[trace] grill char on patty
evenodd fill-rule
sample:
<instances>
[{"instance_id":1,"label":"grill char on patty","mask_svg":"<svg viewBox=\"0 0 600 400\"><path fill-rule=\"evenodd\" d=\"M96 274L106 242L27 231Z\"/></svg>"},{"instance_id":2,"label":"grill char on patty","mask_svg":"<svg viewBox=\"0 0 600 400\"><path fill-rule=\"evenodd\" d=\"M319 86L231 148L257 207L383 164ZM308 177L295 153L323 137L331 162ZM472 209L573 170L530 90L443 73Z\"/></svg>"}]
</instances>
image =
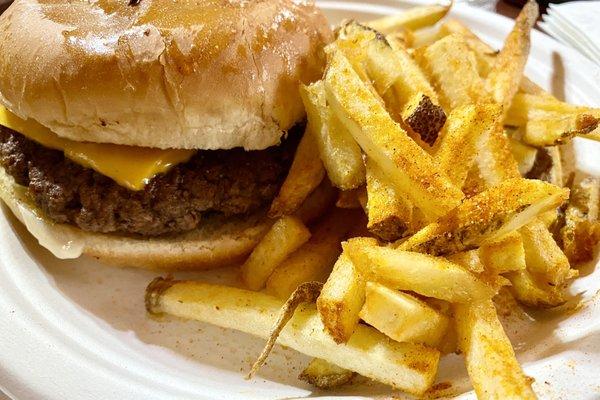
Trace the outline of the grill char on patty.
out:
<instances>
[{"instance_id":1,"label":"grill char on patty","mask_svg":"<svg viewBox=\"0 0 600 400\"><path fill-rule=\"evenodd\" d=\"M111 179L67 159L62 152L46 148L20 134L0 125L0 164L19 184L27 187L36 204L53 221L72 224L86 231L151 236L180 233L195 229L201 222L203 215L218 213L228 216L249 214L258 210L269 203L275 196L289 168L299 137L300 126L295 128L281 145L258 151L245 151L241 149L206 151L198 151L190 161L176 166L166 173L154 177L142 191L132 191L119 185Z\"/></svg>"}]
</instances>

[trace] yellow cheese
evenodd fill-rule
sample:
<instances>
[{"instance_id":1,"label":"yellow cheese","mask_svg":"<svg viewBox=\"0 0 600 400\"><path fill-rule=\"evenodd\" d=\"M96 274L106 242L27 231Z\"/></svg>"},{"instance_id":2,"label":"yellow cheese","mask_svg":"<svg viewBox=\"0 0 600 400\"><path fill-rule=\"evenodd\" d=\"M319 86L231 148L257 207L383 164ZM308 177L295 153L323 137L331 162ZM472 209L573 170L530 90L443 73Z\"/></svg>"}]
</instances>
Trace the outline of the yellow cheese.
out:
<instances>
[{"instance_id":1,"label":"yellow cheese","mask_svg":"<svg viewBox=\"0 0 600 400\"><path fill-rule=\"evenodd\" d=\"M195 152L194 150L172 149L168 150L101 143L81 142L74 141L60 137L44 126L33 120L23 120L4 107L0 106L0 124L20 133L46 147L63 151L66 157L81 165L92 169L112 179L119 184L131 190L141 190L157 174L166 172L172 167L180 163L188 161Z\"/></svg>"}]
</instances>

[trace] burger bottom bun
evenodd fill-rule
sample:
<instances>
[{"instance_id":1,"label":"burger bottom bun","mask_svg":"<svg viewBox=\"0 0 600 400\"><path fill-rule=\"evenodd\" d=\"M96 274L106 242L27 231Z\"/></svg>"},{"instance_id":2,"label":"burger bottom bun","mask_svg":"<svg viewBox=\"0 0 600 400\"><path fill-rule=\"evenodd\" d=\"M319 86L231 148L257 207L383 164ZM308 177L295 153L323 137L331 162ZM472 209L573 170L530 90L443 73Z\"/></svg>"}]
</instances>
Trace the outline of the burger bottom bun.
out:
<instances>
[{"instance_id":1,"label":"burger bottom bun","mask_svg":"<svg viewBox=\"0 0 600 400\"><path fill-rule=\"evenodd\" d=\"M0 197L21 223L23 223L40 244L59 258L76 258L83 254L93 257L107 264L123 267L132 267L155 270L171 271L180 270L203 270L241 263L257 244L271 224L263 212L241 218L230 218L216 217L206 218L201 228L182 234L164 237L147 238L88 232L67 224L58 224L48 220L32 201L26 188L18 184L0 166Z\"/></svg>"}]
</instances>

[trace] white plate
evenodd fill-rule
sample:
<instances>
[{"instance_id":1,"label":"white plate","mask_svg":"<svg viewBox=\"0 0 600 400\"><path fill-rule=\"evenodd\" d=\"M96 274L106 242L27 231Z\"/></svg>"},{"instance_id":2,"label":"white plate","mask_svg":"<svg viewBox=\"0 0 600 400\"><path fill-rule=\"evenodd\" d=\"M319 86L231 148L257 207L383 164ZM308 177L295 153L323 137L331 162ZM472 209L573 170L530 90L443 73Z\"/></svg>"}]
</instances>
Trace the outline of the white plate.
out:
<instances>
[{"instance_id":1,"label":"white plate","mask_svg":"<svg viewBox=\"0 0 600 400\"><path fill-rule=\"evenodd\" d=\"M106 268L89 259L59 262L38 246L14 218L5 211L0 216L0 388L16 399L48 400L89 399L273 399L343 395L381 398L392 394L387 387L369 382L359 383L335 393L316 392L295 378L308 360L289 349L277 348L259 377L251 382L241 378L263 345L263 341L241 334L195 322L150 320L145 314L143 304L144 287L157 274L138 270ZM597 399L600 395L600 303L600 272L589 266L572 288L585 303L579 311L566 315L535 313L522 320L516 314L507 321L507 330L528 373L536 379L534 386L542 398ZM529 76L561 97L573 102L600 106L600 71L579 55L538 32L534 32L532 56L526 72ZM451 13L465 22L494 46L499 46L513 24L507 18L459 5ZM347 2L321 2L333 24L344 18L366 19L398 11L403 5L392 1L380 1L367 4ZM439 380L452 383L447 394L470 398L468 381L460 356L444 358ZM580 168L600 175L600 145L577 139L575 146ZM194 275L202 279L221 280L232 279L233 270Z\"/></svg>"}]
</instances>

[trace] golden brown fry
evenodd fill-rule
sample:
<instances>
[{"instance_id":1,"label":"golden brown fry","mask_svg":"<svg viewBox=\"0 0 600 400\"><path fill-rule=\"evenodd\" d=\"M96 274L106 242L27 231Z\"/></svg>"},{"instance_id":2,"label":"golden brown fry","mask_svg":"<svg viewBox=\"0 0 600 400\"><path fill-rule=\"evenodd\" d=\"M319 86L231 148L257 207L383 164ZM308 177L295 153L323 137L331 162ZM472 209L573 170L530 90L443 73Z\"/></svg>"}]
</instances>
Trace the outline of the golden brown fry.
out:
<instances>
[{"instance_id":1,"label":"golden brown fry","mask_svg":"<svg viewBox=\"0 0 600 400\"><path fill-rule=\"evenodd\" d=\"M392 33L399 30L407 28L412 30L427 27L433 25L444 17L452 6L431 5L433 6L413 7L401 13L395 15L383 17L378 19L367 22L366 25L384 34Z\"/></svg>"},{"instance_id":2,"label":"golden brown fry","mask_svg":"<svg viewBox=\"0 0 600 400\"><path fill-rule=\"evenodd\" d=\"M418 224L413 215L413 206L403 193L400 193L390 182L378 166L371 160L367 158L367 205L368 223L367 228L374 234L387 241L393 241L399 239L407 232L412 232L419 228Z\"/></svg>"},{"instance_id":3,"label":"golden brown fry","mask_svg":"<svg viewBox=\"0 0 600 400\"><path fill-rule=\"evenodd\" d=\"M408 53L401 47L392 48L386 38L374 31L355 22L351 21L342 26L336 43L346 56L350 58L353 65L361 63L365 65L366 71L379 96L385 99L388 107L396 117L400 117L404 124L417 134L430 145L434 142L446 118L445 114L438 104L437 95L416 63Z\"/></svg>"},{"instance_id":4,"label":"golden brown fry","mask_svg":"<svg viewBox=\"0 0 600 400\"><path fill-rule=\"evenodd\" d=\"M533 399L537 398L531 387L532 380L525 375L516 358L511 344L498 318L495 307L491 299L486 299L481 301L468 304L456 304L455 309L456 326L459 339L459 348L465 356L465 361L470 378L478 398L483 400L502 399Z\"/></svg>"},{"instance_id":5,"label":"golden brown fry","mask_svg":"<svg viewBox=\"0 0 600 400\"><path fill-rule=\"evenodd\" d=\"M346 384L351 381L355 374L355 373L349 370L339 367L319 358L314 358L302 372L298 378L320 389L333 389Z\"/></svg>"},{"instance_id":6,"label":"golden brown fry","mask_svg":"<svg viewBox=\"0 0 600 400\"><path fill-rule=\"evenodd\" d=\"M518 169L521 176L525 177L526 175L533 167L537 157L538 149L534 147L525 144L520 141L513 138L509 138L510 147L510 151L518 165Z\"/></svg>"},{"instance_id":7,"label":"golden brown fry","mask_svg":"<svg viewBox=\"0 0 600 400\"><path fill-rule=\"evenodd\" d=\"M474 250L464 251L460 252L446 256L447 259L452 262L459 265L464 268L477 275L484 272L485 268L483 263L480 258L478 249L472 249Z\"/></svg>"},{"instance_id":8,"label":"golden brown fry","mask_svg":"<svg viewBox=\"0 0 600 400\"><path fill-rule=\"evenodd\" d=\"M359 321L359 313L363 305L365 296L365 283L363 278L346 253L343 252L338 259L317 301L317 307L323 323L327 331L337 343L344 343L349 340Z\"/></svg>"},{"instance_id":9,"label":"golden brown fry","mask_svg":"<svg viewBox=\"0 0 600 400\"><path fill-rule=\"evenodd\" d=\"M432 384L436 375L440 356L439 351L418 344L402 343L386 340L385 336L374 329L360 324L347 344L337 344L325 331L315 306L311 304L303 304L296 312L279 336L278 343L296 350L312 357L319 357L335 365L341 366L367 377L416 395L422 395ZM267 294L218 285L188 281L169 281L159 278L150 284L146 292L146 303L148 311L154 314L166 313L183 318L193 319L213 324L225 328L234 329L266 339L279 314L283 301Z\"/></svg>"},{"instance_id":10,"label":"golden brown fry","mask_svg":"<svg viewBox=\"0 0 600 400\"><path fill-rule=\"evenodd\" d=\"M260 290L264 287L267 280L278 265L302 245L310 239L310 232L298 218L290 216L285 216L275 222L271 228L260 241L241 268L241 276L243 281L247 287L253 290Z\"/></svg>"},{"instance_id":11,"label":"golden brown fry","mask_svg":"<svg viewBox=\"0 0 600 400\"><path fill-rule=\"evenodd\" d=\"M589 114L573 114L549 119L535 119L529 120L525 126L519 132L524 142L537 147L561 145L576 136L580 136L595 140L600 140L600 136L597 133L600 122L600 117Z\"/></svg>"},{"instance_id":12,"label":"golden brown fry","mask_svg":"<svg viewBox=\"0 0 600 400\"><path fill-rule=\"evenodd\" d=\"M350 135L331 112L327 105L323 81L318 81L309 86L302 85L300 91L307 113L309 124L321 158L330 180L337 187L343 190L348 190L359 186L364 183L365 174L361 151L359 147Z\"/></svg>"},{"instance_id":13,"label":"golden brown fry","mask_svg":"<svg viewBox=\"0 0 600 400\"><path fill-rule=\"evenodd\" d=\"M530 33L539 15L539 7L536 1L530 0L525 5L516 19L514 27L506 39L503 47L494 62L493 66L486 79L486 89L492 96L495 102L502 105L505 113L507 112L512 102L514 96L517 92L523 76L523 72L529 55L530 45Z\"/></svg>"},{"instance_id":14,"label":"golden brown fry","mask_svg":"<svg viewBox=\"0 0 600 400\"><path fill-rule=\"evenodd\" d=\"M478 145L478 154L476 158L476 163L480 174L487 187L496 185L508 179L520 177L517 163L512 155L508 139L499 125L498 127L487 135L481 136Z\"/></svg>"},{"instance_id":15,"label":"golden brown fry","mask_svg":"<svg viewBox=\"0 0 600 400\"><path fill-rule=\"evenodd\" d=\"M445 177L430 155L409 138L399 125L393 121L383 106L372 94L354 71L347 59L339 52L335 52L325 79L328 101L335 112L368 156L384 170L389 180L401 191L409 195L412 202L431 218L441 216L458 204L463 197L462 192Z\"/></svg>"},{"instance_id":16,"label":"golden brown fry","mask_svg":"<svg viewBox=\"0 0 600 400\"><path fill-rule=\"evenodd\" d=\"M436 222L430 224L399 245L400 250L414 251L436 255L445 255L475 248L487 241L492 241L503 236L512 231L520 228L534 219L540 214L557 207L565 201L568 196L568 190L559 188L541 181L518 178L508 180L464 201L463 203Z\"/></svg>"},{"instance_id":17,"label":"golden brown fry","mask_svg":"<svg viewBox=\"0 0 600 400\"><path fill-rule=\"evenodd\" d=\"M514 97L511 106L506 115L505 124L518 127L526 125L529 120L540 119L551 119L560 117L587 113L593 115L600 115L600 110L589 107L572 105L561 101L549 95L535 95L524 93L517 93Z\"/></svg>"},{"instance_id":18,"label":"golden brown fry","mask_svg":"<svg viewBox=\"0 0 600 400\"><path fill-rule=\"evenodd\" d=\"M483 244L479 249L478 253L481 261L485 267L486 271L495 274L500 274L511 271L522 270L526 268L526 258L523 238L520 233L515 231L510 233L495 241Z\"/></svg>"},{"instance_id":19,"label":"golden brown fry","mask_svg":"<svg viewBox=\"0 0 600 400\"><path fill-rule=\"evenodd\" d=\"M456 187L462 187L473 164L477 155L477 142L482 135L487 135L500 121L501 110L496 104L476 104L461 106L454 109L450 114L442 132L441 137L434 148L434 158Z\"/></svg>"},{"instance_id":20,"label":"golden brown fry","mask_svg":"<svg viewBox=\"0 0 600 400\"><path fill-rule=\"evenodd\" d=\"M447 331L449 320L446 316L432 308L422 301L411 295L396 290L392 290L380 284L373 282L366 282L366 295L364 305L360 311L360 318L389 337L399 342L421 343L433 347L439 346Z\"/></svg>"},{"instance_id":21,"label":"golden brown fry","mask_svg":"<svg viewBox=\"0 0 600 400\"><path fill-rule=\"evenodd\" d=\"M575 264L591 261L594 255L594 251L600 241L600 179L596 178L587 178L572 186L572 194L567 208L565 211L565 223L560 232L560 237L562 242L562 246L569 260Z\"/></svg>"},{"instance_id":22,"label":"golden brown fry","mask_svg":"<svg viewBox=\"0 0 600 400\"><path fill-rule=\"evenodd\" d=\"M443 23L440 28L438 36L443 37L455 33L464 37L469 47L475 54L477 61L479 73L483 78L487 77L493 66L496 56L498 52L486 43L484 42L467 27L458 20L451 19ZM550 94L526 77L524 76L519 87L522 93L553 98Z\"/></svg>"},{"instance_id":23,"label":"golden brown fry","mask_svg":"<svg viewBox=\"0 0 600 400\"><path fill-rule=\"evenodd\" d=\"M290 170L277 196L272 203L269 213L269 217L276 218L281 216L293 214L301 205L309 195L321 182L326 174L319 156L317 145L312 135L308 131L312 128L308 125L307 129L299 144Z\"/></svg>"},{"instance_id":24,"label":"golden brown fry","mask_svg":"<svg viewBox=\"0 0 600 400\"><path fill-rule=\"evenodd\" d=\"M509 289L515 298L520 302L530 307L543 308L550 308L560 306L566 302L563 286L555 286L544 282L535 276L527 270L518 270L510 273L506 275L510 280L512 284Z\"/></svg>"},{"instance_id":25,"label":"golden brown fry","mask_svg":"<svg viewBox=\"0 0 600 400\"><path fill-rule=\"evenodd\" d=\"M415 51L415 58L427 74L439 93L442 106L448 112L460 106L474 103L479 100L485 101L485 89L483 80L479 76L475 57L462 36L453 34L439 40L428 46Z\"/></svg>"},{"instance_id":26,"label":"golden brown fry","mask_svg":"<svg viewBox=\"0 0 600 400\"><path fill-rule=\"evenodd\" d=\"M266 282L266 291L281 298L288 298L301 283L312 281L325 282L336 260L341 252L341 242L352 228L357 225L364 224L362 210L351 210L335 208L316 226L311 239L277 266Z\"/></svg>"},{"instance_id":27,"label":"golden brown fry","mask_svg":"<svg viewBox=\"0 0 600 400\"><path fill-rule=\"evenodd\" d=\"M553 285L561 285L567 280L576 275L576 271L570 270L570 264L566 256L556 244L551 234L541 220L536 220L526 225L520 229L525 251L525 257L528 271L533 273L542 278L547 282Z\"/></svg>"},{"instance_id":28,"label":"golden brown fry","mask_svg":"<svg viewBox=\"0 0 600 400\"><path fill-rule=\"evenodd\" d=\"M401 290L410 290L425 296L432 297L451 302L468 302L478 298L494 296L494 290L465 269L442 258L419 253L403 251L387 247L378 246L361 238L351 239L344 244L344 249L361 272L365 279L381 283L391 288Z\"/></svg>"}]
</instances>

